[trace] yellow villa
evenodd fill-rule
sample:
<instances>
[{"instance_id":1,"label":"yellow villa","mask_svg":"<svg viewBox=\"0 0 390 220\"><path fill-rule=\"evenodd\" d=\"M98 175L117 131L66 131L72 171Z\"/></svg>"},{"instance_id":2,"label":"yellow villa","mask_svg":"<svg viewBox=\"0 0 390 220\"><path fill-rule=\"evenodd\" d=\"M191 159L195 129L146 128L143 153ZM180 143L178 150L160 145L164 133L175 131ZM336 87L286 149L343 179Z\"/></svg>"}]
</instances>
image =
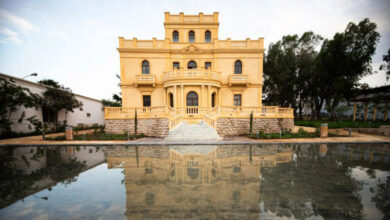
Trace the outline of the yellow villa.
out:
<instances>
[{"instance_id":1,"label":"yellow villa","mask_svg":"<svg viewBox=\"0 0 390 220\"><path fill-rule=\"evenodd\" d=\"M166 12L164 25L165 29L165 39L161 40L155 38L151 40L125 39L119 36L119 45L122 99L122 107L109 107L105 108L106 130L113 132L134 132L134 118L137 111L138 132L151 136L162 137L167 136L169 130L184 121L191 123L204 121L217 130L219 135L225 136L249 133L249 115L253 111L254 121L254 130L263 130L267 132L277 132L283 129L291 129L293 125L293 110L289 108L280 108L276 106L262 106L264 38L255 40L248 39L236 41L229 38L221 41L218 37L219 26L218 11L211 14L200 13L196 15L172 14Z\"/></svg>"}]
</instances>

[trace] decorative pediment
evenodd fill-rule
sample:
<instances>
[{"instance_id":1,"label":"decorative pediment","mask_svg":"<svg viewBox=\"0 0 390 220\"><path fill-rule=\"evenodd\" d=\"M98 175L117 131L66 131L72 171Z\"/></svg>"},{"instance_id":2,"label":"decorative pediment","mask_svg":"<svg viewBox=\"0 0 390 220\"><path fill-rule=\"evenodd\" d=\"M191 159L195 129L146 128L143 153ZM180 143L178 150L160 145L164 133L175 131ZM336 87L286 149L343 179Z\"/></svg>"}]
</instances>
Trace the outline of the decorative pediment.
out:
<instances>
[{"instance_id":1,"label":"decorative pediment","mask_svg":"<svg viewBox=\"0 0 390 220\"><path fill-rule=\"evenodd\" d=\"M200 49L194 45L190 45L188 46L183 48L183 51L186 53L199 53L200 51Z\"/></svg>"}]
</instances>

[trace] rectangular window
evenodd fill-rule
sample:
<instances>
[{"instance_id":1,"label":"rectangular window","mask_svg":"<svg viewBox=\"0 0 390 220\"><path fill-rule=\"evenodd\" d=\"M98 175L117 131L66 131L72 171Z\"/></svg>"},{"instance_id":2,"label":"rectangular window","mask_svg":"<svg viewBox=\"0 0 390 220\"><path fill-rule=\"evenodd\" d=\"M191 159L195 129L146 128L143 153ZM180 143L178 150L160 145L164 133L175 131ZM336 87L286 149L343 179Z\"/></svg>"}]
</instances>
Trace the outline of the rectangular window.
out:
<instances>
[{"instance_id":1,"label":"rectangular window","mask_svg":"<svg viewBox=\"0 0 390 220\"><path fill-rule=\"evenodd\" d=\"M180 63L178 62L173 62L173 69L180 69Z\"/></svg>"},{"instance_id":2,"label":"rectangular window","mask_svg":"<svg viewBox=\"0 0 390 220\"><path fill-rule=\"evenodd\" d=\"M143 98L143 106L146 107L150 107L151 105L151 96L149 95L144 95Z\"/></svg>"},{"instance_id":3,"label":"rectangular window","mask_svg":"<svg viewBox=\"0 0 390 220\"><path fill-rule=\"evenodd\" d=\"M89 119L91 116L91 114L90 113L86 113L86 115Z\"/></svg>"},{"instance_id":4,"label":"rectangular window","mask_svg":"<svg viewBox=\"0 0 390 220\"><path fill-rule=\"evenodd\" d=\"M211 70L211 62L205 62L205 69L209 69L210 68Z\"/></svg>"},{"instance_id":5,"label":"rectangular window","mask_svg":"<svg viewBox=\"0 0 390 220\"><path fill-rule=\"evenodd\" d=\"M241 106L242 102L241 104L241 94L235 94L234 97L234 106Z\"/></svg>"}]
</instances>

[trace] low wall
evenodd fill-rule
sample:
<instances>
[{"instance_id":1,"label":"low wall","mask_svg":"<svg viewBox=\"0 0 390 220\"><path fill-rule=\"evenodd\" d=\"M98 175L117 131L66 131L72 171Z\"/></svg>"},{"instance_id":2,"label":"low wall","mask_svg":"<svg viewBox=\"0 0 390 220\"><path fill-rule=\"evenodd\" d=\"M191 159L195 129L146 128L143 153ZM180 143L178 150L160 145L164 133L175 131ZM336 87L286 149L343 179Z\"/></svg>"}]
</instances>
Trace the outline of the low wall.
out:
<instances>
[{"instance_id":1,"label":"low wall","mask_svg":"<svg viewBox=\"0 0 390 220\"><path fill-rule=\"evenodd\" d=\"M141 133L147 136L152 137L165 137L168 135L169 127L169 120L162 118L152 118L148 119L137 119L137 133ZM105 131L108 133L122 133L127 132L134 133L134 119L105 119Z\"/></svg>"},{"instance_id":2,"label":"low wall","mask_svg":"<svg viewBox=\"0 0 390 220\"><path fill-rule=\"evenodd\" d=\"M249 134L250 123L250 119L236 118L218 118L217 125L217 131L220 136L232 136L245 135ZM282 130L292 130L294 126L294 119L285 119L269 118L265 119L264 117L259 119L253 119L253 134L260 130L266 133L278 133Z\"/></svg>"},{"instance_id":3,"label":"low wall","mask_svg":"<svg viewBox=\"0 0 390 220\"><path fill-rule=\"evenodd\" d=\"M378 128L352 128L351 130L355 132L359 132L362 133L378 135L385 136L390 136L390 126L381 126ZM344 129L347 130L349 129Z\"/></svg>"}]
</instances>

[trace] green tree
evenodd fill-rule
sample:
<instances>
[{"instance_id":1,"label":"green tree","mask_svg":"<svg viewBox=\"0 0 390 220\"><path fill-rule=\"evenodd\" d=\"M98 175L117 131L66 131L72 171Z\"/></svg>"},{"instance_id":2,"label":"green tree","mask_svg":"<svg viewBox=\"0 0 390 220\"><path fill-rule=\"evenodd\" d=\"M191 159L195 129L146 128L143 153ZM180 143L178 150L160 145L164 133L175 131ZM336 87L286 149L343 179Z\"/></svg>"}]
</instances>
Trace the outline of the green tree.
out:
<instances>
[{"instance_id":1,"label":"green tree","mask_svg":"<svg viewBox=\"0 0 390 220\"><path fill-rule=\"evenodd\" d=\"M66 124L67 112L73 112L73 109L77 108L81 108L83 104L75 98L74 94L72 93L71 89L67 88L55 81L50 79L40 80L39 83L48 86L47 90L43 94L43 96L40 101L40 105L50 110L55 113L54 129L57 129L58 125L58 112L65 109L65 120L64 124Z\"/></svg>"},{"instance_id":2,"label":"green tree","mask_svg":"<svg viewBox=\"0 0 390 220\"><path fill-rule=\"evenodd\" d=\"M324 41L316 61L316 70L312 76L310 83L313 89L311 91L311 98L316 109L317 118L321 118L320 111L325 102L330 112L331 118L335 118L336 109L340 102L354 97L356 89L359 85L359 81L362 77L372 73L372 69L371 64L372 60L372 56L375 52L377 42L379 41L380 35L376 30L378 26L367 18L357 24L350 22L343 33L336 33L332 39Z\"/></svg>"},{"instance_id":3,"label":"green tree","mask_svg":"<svg viewBox=\"0 0 390 220\"><path fill-rule=\"evenodd\" d=\"M22 107L27 108L36 107L36 100L37 96L35 94L31 93L29 89L20 86L15 84L15 83L12 79L10 80L4 78L0 78L0 104L1 102L0 109L0 129L4 131L5 136L6 136L12 133L11 126L13 122L10 117L18 110ZM23 111L20 118L18 121L19 123L22 122L25 115Z\"/></svg>"},{"instance_id":4,"label":"green tree","mask_svg":"<svg viewBox=\"0 0 390 220\"><path fill-rule=\"evenodd\" d=\"M290 106L296 109L297 105L302 116L303 106L310 94L308 90L310 89L309 79L314 70L313 66L317 53L315 50L316 46L321 42L322 37L311 32L305 32L302 36L292 35L283 36L282 40L270 45L267 55L265 56L264 69L264 93L267 94L267 103L274 105L278 105L287 107Z\"/></svg>"},{"instance_id":5,"label":"green tree","mask_svg":"<svg viewBox=\"0 0 390 220\"><path fill-rule=\"evenodd\" d=\"M387 63L380 66L380 70L385 70L386 72L386 80L389 80L390 74L390 48L385 56L384 54L383 57L383 61L384 61Z\"/></svg>"},{"instance_id":6,"label":"green tree","mask_svg":"<svg viewBox=\"0 0 390 220\"><path fill-rule=\"evenodd\" d=\"M113 97L113 100L121 105L122 103L122 101L121 92L117 93L119 94L113 94L112 99ZM121 78L117 73L116 76L119 80L119 83L117 84L119 88L121 88L120 81L121 83Z\"/></svg>"},{"instance_id":7,"label":"green tree","mask_svg":"<svg viewBox=\"0 0 390 220\"><path fill-rule=\"evenodd\" d=\"M106 99L102 99L103 106L108 107L121 107L121 103L117 102L118 101L113 101Z\"/></svg>"}]
</instances>

